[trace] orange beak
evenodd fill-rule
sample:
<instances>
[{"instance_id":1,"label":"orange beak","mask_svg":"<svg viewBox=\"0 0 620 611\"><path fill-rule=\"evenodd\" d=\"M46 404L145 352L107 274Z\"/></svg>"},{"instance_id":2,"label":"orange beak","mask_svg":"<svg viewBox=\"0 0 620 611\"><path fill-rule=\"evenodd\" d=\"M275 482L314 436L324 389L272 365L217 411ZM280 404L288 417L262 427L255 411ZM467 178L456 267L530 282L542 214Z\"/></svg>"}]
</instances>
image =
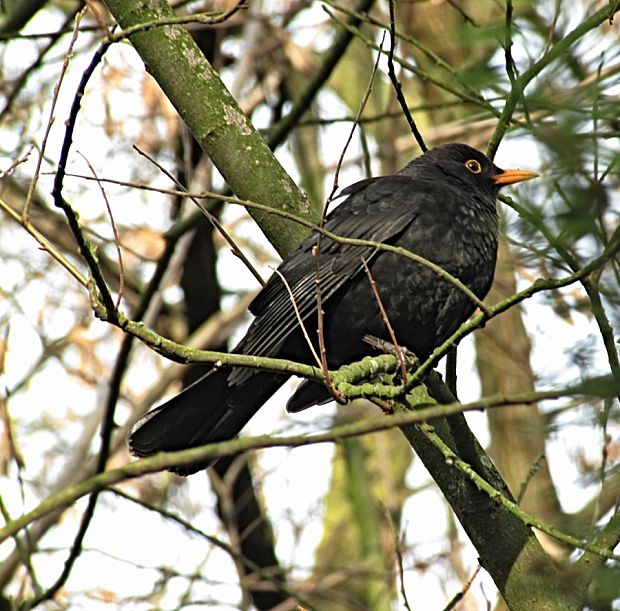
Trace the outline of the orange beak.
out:
<instances>
[{"instance_id":1,"label":"orange beak","mask_svg":"<svg viewBox=\"0 0 620 611\"><path fill-rule=\"evenodd\" d=\"M532 171L519 169L509 169L502 172L495 177L494 182L500 186L512 184L532 179L538 177L538 173Z\"/></svg>"}]
</instances>

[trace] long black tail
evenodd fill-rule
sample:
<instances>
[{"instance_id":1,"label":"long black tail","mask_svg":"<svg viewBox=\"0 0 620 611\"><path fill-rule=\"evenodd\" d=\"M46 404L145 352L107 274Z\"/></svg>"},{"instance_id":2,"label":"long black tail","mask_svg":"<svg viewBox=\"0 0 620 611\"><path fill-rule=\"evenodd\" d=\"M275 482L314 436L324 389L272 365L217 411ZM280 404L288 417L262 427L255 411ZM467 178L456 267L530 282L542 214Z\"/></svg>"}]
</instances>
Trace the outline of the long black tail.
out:
<instances>
[{"instance_id":1,"label":"long black tail","mask_svg":"<svg viewBox=\"0 0 620 611\"><path fill-rule=\"evenodd\" d=\"M288 376L259 371L243 376L240 381L228 379L234 370L223 368L209 372L174 398L151 411L136 425L129 438L130 451L136 456L143 457L162 451L172 451L190 448L235 437L257 411L276 391L286 380ZM170 470L180 475L188 475L210 466L212 461L178 466Z\"/></svg>"}]
</instances>

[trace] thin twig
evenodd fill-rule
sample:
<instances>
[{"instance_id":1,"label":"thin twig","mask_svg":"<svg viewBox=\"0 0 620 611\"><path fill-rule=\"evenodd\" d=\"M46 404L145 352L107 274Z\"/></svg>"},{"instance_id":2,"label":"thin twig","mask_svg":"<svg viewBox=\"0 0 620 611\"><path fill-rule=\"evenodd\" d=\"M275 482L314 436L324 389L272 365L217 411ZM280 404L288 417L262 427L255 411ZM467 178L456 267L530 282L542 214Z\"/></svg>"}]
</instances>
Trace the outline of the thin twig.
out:
<instances>
[{"instance_id":1,"label":"thin twig","mask_svg":"<svg viewBox=\"0 0 620 611\"><path fill-rule=\"evenodd\" d=\"M423 138L411 114L402 90L402 86L396 74L394 67L394 56L396 44L395 17L394 0L389 0L390 28L390 47L387 58L388 68L388 75L395 91L397 99L410 128L412 133L423 153L428 150Z\"/></svg>"},{"instance_id":2,"label":"thin twig","mask_svg":"<svg viewBox=\"0 0 620 611\"><path fill-rule=\"evenodd\" d=\"M505 25L505 39L504 43L505 65L505 70L512 85L516 78L515 65L511 52L513 43L512 38L512 23L513 7L512 0L506 0Z\"/></svg>"},{"instance_id":3,"label":"thin twig","mask_svg":"<svg viewBox=\"0 0 620 611\"><path fill-rule=\"evenodd\" d=\"M0 198L0 208L16 222L20 224L39 244L42 250L46 252L53 258L75 278L80 285L88 287L88 279L57 249L48 241L46 237L42 234L31 224L29 220L24 221L22 216L19 212L15 210L6 202Z\"/></svg>"},{"instance_id":4,"label":"thin twig","mask_svg":"<svg viewBox=\"0 0 620 611\"><path fill-rule=\"evenodd\" d=\"M517 504L521 504L526 493L530 483L535 476L538 472L540 468L542 461L546 459L544 452L540 452L530 466L526 475L520 486L518 494L516 500Z\"/></svg>"},{"instance_id":5,"label":"thin twig","mask_svg":"<svg viewBox=\"0 0 620 611\"><path fill-rule=\"evenodd\" d=\"M334 173L334 177L331 191L324 208L321 225L323 227L329 206L333 200L339 188L338 179L345 155L347 151L364 110L368 102L372 89L373 84L378 70L379 61L383 47L385 35L384 35L379 46L379 50L363 97L358 108L356 115L344 145L341 151Z\"/></svg>"},{"instance_id":6,"label":"thin twig","mask_svg":"<svg viewBox=\"0 0 620 611\"><path fill-rule=\"evenodd\" d=\"M259 273L242 251L217 217L213 214L194 196L189 193L177 178L146 152L140 149L137 145L133 145L134 150L143 156L159 169L160 171L177 185L183 197L189 198L197 207L230 246L234 255L238 257L252 274L261 286L265 286L265 282Z\"/></svg>"},{"instance_id":7,"label":"thin twig","mask_svg":"<svg viewBox=\"0 0 620 611\"><path fill-rule=\"evenodd\" d=\"M471 588L472 585L479 573L482 567L479 563L476 568L470 577L459 592L453 597L446 607L444 607L444 611L451 611L460 602Z\"/></svg>"},{"instance_id":8,"label":"thin twig","mask_svg":"<svg viewBox=\"0 0 620 611\"><path fill-rule=\"evenodd\" d=\"M153 29L177 25L188 25L194 23L211 26L223 23L229 19L240 10L247 8L246 0L239 0L226 11L210 11L181 15L174 15L167 17L161 17L155 20L138 24L128 27L112 36L111 42L119 42L137 33L145 32Z\"/></svg>"},{"instance_id":9,"label":"thin twig","mask_svg":"<svg viewBox=\"0 0 620 611\"><path fill-rule=\"evenodd\" d=\"M620 556L607 549L590 545L584 541L562 532L553 526L545 523L522 510L517 503L503 495L473 469L470 465L465 462L448 446L431 425L424 423L419 425L419 429L424 435L441 453L448 464L452 465L468 478L480 491L484 492L492 499L498 502L506 509L528 526L545 533L555 539L575 548L584 550L601 557L620 561Z\"/></svg>"},{"instance_id":10,"label":"thin twig","mask_svg":"<svg viewBox=\"0 0 620 611\"><path fill-rule=\"evenodd\" d=\"M81 9L81 5L77 4L75 8L67 14L65 21L58 31L49 35L50 39L39 52L35 60L20 73L19 77L15 80L10 92L3 94L5 100L3 108L0 111L0 124L5 124L7 115L11 109L15 101L28 82L31 75L39 68L43 65L43 62L49 51L54 48L63 36L67 33L74 33L76 26L67 30L68 26L72 23Z\"/></svg>"},{"instance_id":11,"label":"thin twig","mask_svg":"<svg viewBox=\"0 0 620 611\"><path fill-rule=\"evenodd\" d=\"M515 80L502 110L495 130L488 144L487 151L489 158L493 159L499 145L512 120L512 117L518 102L522 97L524 91L528 84L544 70L548 65L561 56L576 42L590 31L599 26L605 21L611 19L620 8L620 2L606 4L585 19L567 35L555 44L540 59L535 62Z\"/></svg>"},{"instance_id":12,"label":"thin twig","mask_svg":"<svg viewBox=\"0 0 620 611\"><path fill-rule=\"evenodd\" d=\"M21 560L30 578L30 582L35 594L39 594L41 588L36 575L32 560L34 553L29 541L29 534L26 528L24 538L26 545L18 533L12 533L13 540ZM0 496L0 514L6 524L10 523L12 519L1 495Z\"/></svg>"},{"instance_id":13,"label":"thin twig","mask_svg":"<svg viewBox=\"0 0 620 611\"><path fill-rule=\"evenodd\" d=\"M289 298L295 313L299 325L310 350L318 366L323 369L321 359L317 353L306 329L304 321L299 310L293 293L287 280L277 267L273 272L278 275L282 281L289 295ZM324 371L327 371L326 367Z\"/></svg>"},{"instance_id":14,"label":"thin twig","mask_svg":"<svg viewBox=\"0 0 620 611\"><path fill-rule=\"evenodd\" d=\"M614 336L614 331L605 310L598 287L598 282L590 278L590 274L583 274L579 279L590 300L591 311L599 328L612 374L620 383L620 360ZM578 273L580 269L580 264L573 254L565 245L560 238L556 237L547 226L526 208L517 204L507 196L501 195L499 199L514 209L537 229L562 258L574 273ZM606 253L616 253L620 248L620 227L616 227L615 231L609 239L605 238L605 247L602 256Z\"/></svg>"},{"instance_id":15,"label":"thin twig","mask_svg":"<svg viewBox=\"0 0 620 611\"><path fill-rule=\"evenodd\" d=\"M44 132L35 168L32 179L29 184L25 203L23 207L22 215L23 221L28 221L32 202L40 174L49 135L55 119L54 114L60 91L61 86L69 66L69 63L73 53L73 49L78 37L78 26L87 9L85 8L76 15L73 34L64 57L59 77L54 86L48 120Z\"/></svg>"},{"instance_id":16,"label":"thin twig","mask_svg":"<svg viewBox=\"0 0 620 611\"><path fill-rule=\"evenodd\" d=\"M107 311L95 305L98 316L104 320L109 320L127 332L137 337L148 346L171 359L180 362L193 362L216 363L220 360L224 366L261 368L309 377L319 380L323 379L320 369L286 360L248 355L209 351L195 351L155 333L143 324L129 319L119 311L115 318L109 319ZM561 288L579 281L603 265L620 250L620 240L615 244L610 241L610 246L598 257L576 272L562 278L554 279L538 279L528 287L499 302L492 307L489 316L482 311L458 328L449 338L433 351L429 358L409 377L407 387L411 387L421 380L432 366L452 347L467 335L485 324L488 319L501 313L539 292Z\"/></svg>"},{"instance_id":17,"label":"thin twig","mask_svg":"<svg viewBox=\"0 0 620 611\"><path fill-rule=\"evenodd\" d=\"M117 310L106 282L94 252L93 248L81 229L77 214L64 199L62 194L64 178L69 154L73 141L73 134L84 94L88 82L110 45L110 41L105 41L100 46L83 74L73 99L69 116L65 123L65 134L62 145L52 192L54 204L64 212L83 258L87 264L108 316L113 320ZM90 296L93 304L100 299L95 292L95 287L89 285Z\"/></svg>"},{"instance_id":18,"label":"thin twig","mask_svg":"<svg viewBox=\"0 0 620 611\"><path fill-rule=\"evenodd\" d=\"M369 281L374 297L380 311L383 320L395 350L400 366L403 384L405 384L407 379L407 366L405 357L396 337L395 333L383 304L374 279L364 257L361 257L362 264Z\"/></svg>"},{"instance_id":19,"label":"thin twig","mask_svg":"<svg viewBox=\"0 0 620 611\"><path fill-rule=\"evenodd\" d=\"M319 257L322 236L319 234L317 242L313 247L311 253L314 259L315 265L315 280L316 292L317 314L317 335L319 347L319 365L323 371L324 383L331 397L335 399L339 404L343 402L341 394L337 392L332 383L327 360L327 353L325 341L324 326L324 313L322 300L321 281Z\"/></svg>"},{"instance_id":20,"label":"thin twig","mask_svg":"<svg viewBox=\"0 0 620 611\"><path fill-rule=\"evenodd\" d=\"M319 68L308 82L305 88L296 99L290 110L280 122L270 129L266 139L270 148L274 149L282 143L295 126L299 125L299 121L343 57L353 37L352 31L347 27L335 33L335 37ZM375 0L361 0L356 7L356 11L363 12L369 10ZM352 28L358 26L361 18L353 14L348 23Z\"/></svg>"},{"instance_id":21,"label":"thin twig","mask_svg":"<svg viewBox=\"0 0 620 611\"><path fill-rule=\"evenodd\" d=\"M116 308L119 308L124 293L125 277L123 260L120 242L120 238L109 201L105 190L101 182L98 178L95 169L87 158L80 152L77 153L84 159L92 173L99 187L106 206L107 211L114 237L114 241L117 253L119 269L119 281L118 294L116 304Z\"/></svg>"},{"instance_id":22,"label":"thin twig","mask_svg":"<svg viewBox=\"0 0 620 611\"><path fill-rule=\"evenodd\" d=\"M315 262L315 277L317 309L317 329L320 357L320 365L324 372L324 382L331 396L339 403L343 402L341 395L332 385L327 360L327 354L324 335L324 315L322 303L320 268L320 252L323 234L319 232L316 245L311 249ZM365 93L360 104L354 121L339 157L334 176L331 192L326 201L319 227L323 228L326 222L329 207L338 189L338 180L341 167L347 150L351 142L361 116L370 96L378 67L380 52L375 61ZM381 48L383 44L382 39Z\"/></svg>"},{"instance_id":23,"label":"thin twig","mask_svg":"<svg viewBox=\"0 0 620 611\"><path fill-rule=\"evenodd\" d=\"M421 44L419 39L395 28L394 33L396 38L408 43L421 52L437 66L443 70L465 90L461 93L434 79L432 75L422 70L410 63L395 55L393 57L397 63L425 81L428 81L458 97L458 101L453 103L461 105L465 102L475 100L488 111L497 116L499 112L494 109L491 100L487 100L464 80L458 70L431 49ZM327 0L323 0L326 4L347 15L360 17L364 22L390 32L390 23L387 24L367 13L360 14L340 4ZM358 36L368 47L371 41L364 38L358 31ZM448 105L452 103L443 103Z\"/></svg>"},{"instance_id":24,"label":"thin twig","mask_svg":"<svg viewBox=\"0 0 620 611\"><path fill-rule=\"evenodd\" d=\"M401 549L402 541L395 523L392 517L392 515L388 507L385 507L385 517L393 536L394 549L397 561L399 578L400 592L403 599L403 606L408 611L412 611L407 595L405 584L404 566L402 550Z\"/></svg>"},{"instance_id":25,"label":"thin twig","mask_svg":"<svg viewBox=\"0 0 620 611\"><path fill-rule=\"evenodd\" d=\"M111 42L113 41L113 32L112 30L99 10L94 0L86 0L86 3L95 20L106 35L107 39Z\"/></svg>"},{"instance_id":26,"label":"thin twig","mask_svg":"<svg viewBox=\"0 0 620 611\"><path fill-rule=\"evenodd\" d=\"M300 593L288 588L285 582L274 577L274 567L263 567L257 564L245 555L241 553L228 543L219 538L207 533L182 517L162 507L149 503L118 488L110 488L106 490L118 497L157 514L165 520L175 524L188 532L201 538L210 545L218 548L230 556L232 560L241 564L255 576L269 580L270 585L287 594L297 601L301 599ZM282 570L278 567L276 571Z\"/></svg>"}]
</instances>

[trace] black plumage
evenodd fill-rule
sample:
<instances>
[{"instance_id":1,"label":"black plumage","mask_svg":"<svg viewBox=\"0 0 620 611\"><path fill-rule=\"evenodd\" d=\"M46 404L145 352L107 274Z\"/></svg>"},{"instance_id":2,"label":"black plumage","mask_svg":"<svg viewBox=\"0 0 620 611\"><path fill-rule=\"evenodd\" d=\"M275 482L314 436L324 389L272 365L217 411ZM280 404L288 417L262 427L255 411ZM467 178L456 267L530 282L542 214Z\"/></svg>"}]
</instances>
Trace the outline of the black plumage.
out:
<instances>
[{"instance_id":1,"label":"black plumage","mask_svg":"<svg viewBox=\"0 0 620 611\"><path fill-rule=\"evenodd\" d=\"M394 253L366 246L339 243L315 232L282 263L249 307L255 320L233 352L283 358L305 363L315 363L298 323L300 315L313 342L317 347L317 272L320 280L324 334L328 365L331 369L360 359L374 351L362 338L369 335L391 340L363 265L366 261L398 343L424 359L472 314L476 304L451 282L421 264ZM486 156L465 144L448 144L436 148L415 159L395 175L363 180L343 190L342 195L348 197L328 216L325 228L334 234L400 246L434 262L461 281L482 300L491 286L496 262L498 222L496 199L500 186L535 177L531 171L498 169ZM151 412L133 430L128 443L133 454L139 456L193 447L234 437L289 376L245 368L214 369L180 394ZM286 405L289 411L297 411L330 398L323 384L304 381ZM174 468L178 474L189 474L206 467L203 463ZM291 292L297 309L292 305Z\"/></svg>"}]
</instances>

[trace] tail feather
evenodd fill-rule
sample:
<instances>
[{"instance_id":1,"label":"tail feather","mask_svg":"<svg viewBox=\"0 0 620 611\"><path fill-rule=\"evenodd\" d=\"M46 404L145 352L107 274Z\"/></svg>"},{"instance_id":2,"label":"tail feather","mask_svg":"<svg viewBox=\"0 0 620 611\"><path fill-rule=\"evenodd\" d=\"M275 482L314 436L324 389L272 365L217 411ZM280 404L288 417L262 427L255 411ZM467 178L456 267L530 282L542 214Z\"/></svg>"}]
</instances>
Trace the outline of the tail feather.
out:
<instances>
[{"instance_id":1,"label":"tail feather","mask_svg":"<svg viewBox=\"0 0 620 611\"><path fill-rule=\"evenodd\" d=\"M264 403L272 396L288 377L267 372L257 372L236 384L230 382L231 369L223 368L209 372L174 398L152 410L135 426L129 438L130 451L137 457L149 456L160 451L172 451L190 448L235 437ZM212 462L178 466L171 470L180 475L187 475L210 466Z\"/></svg>"},{"instance_id":2,"label":"tail feather","mask_svg":"<svg viewBox=\"0 0 620 611\"><path fill-rule=\"evenodd\" d=\"M289 399L287 403L286 408L289 413L297 413L316 405L321 405L327 403L333 399L325 384L317 381L308 379L303 381L297 388L293 394Z\"/></svg>"}]
</instances>

